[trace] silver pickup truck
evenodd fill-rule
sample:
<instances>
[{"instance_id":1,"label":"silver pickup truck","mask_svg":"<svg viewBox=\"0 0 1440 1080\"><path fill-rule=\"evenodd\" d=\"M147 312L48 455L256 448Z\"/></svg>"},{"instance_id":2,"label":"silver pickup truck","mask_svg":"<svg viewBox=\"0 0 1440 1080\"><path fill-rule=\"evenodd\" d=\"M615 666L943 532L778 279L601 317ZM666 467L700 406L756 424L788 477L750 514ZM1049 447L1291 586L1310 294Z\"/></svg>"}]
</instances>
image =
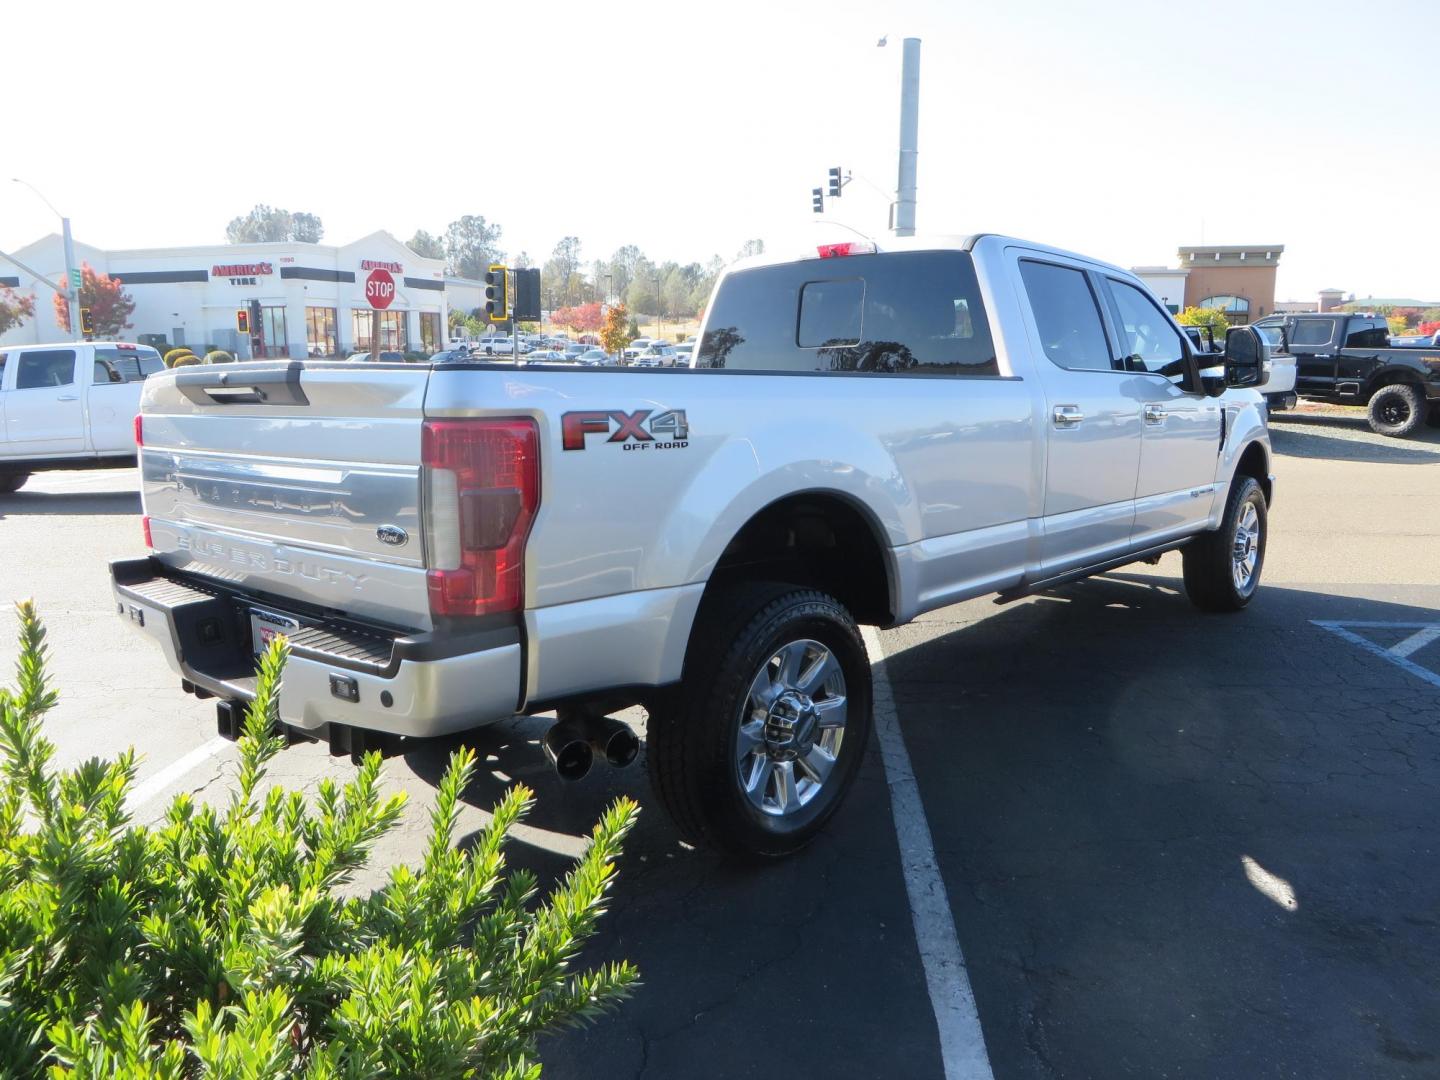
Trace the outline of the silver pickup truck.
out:
<instances>
[{"instance_id":1,"label":"silver pickup truck","mask_svg":"<svg viewBox=\"0 0 1440 1080\"><path fill-rule=\"evenodd\" d=\"M153 554L112 564L117 612L161 649L189 692L219 697L221 729L234 733L238 704L254 691L254 654L276 633L292 645L279 710L290 732L328 740L336 753L465 729L521 713L559 713L545 743L561 773L576 774L597 754L619 763L635 755L635 737L610 714L638 702L649 710L647 759L656 792L687 837L733 850L777 856L804 844L836 810L855 776L871 727L871 674L857 623L894 627L928 610L989 593L1006 600L1182 547L1186 590L1201 609L1234 612L1252 600L1262 572L1273 477L1262 400L1263 346L1252 328L1231 331L1224 354L1199 358L1177 325L1130 272L1073 254L997 235L965 239L824 245L800 258L762 257L736 264L718 281L691 369L453 363L438 365L255 364L174 372L147 381L141 427L145 539Z\"/></svg>"}]
</instances>

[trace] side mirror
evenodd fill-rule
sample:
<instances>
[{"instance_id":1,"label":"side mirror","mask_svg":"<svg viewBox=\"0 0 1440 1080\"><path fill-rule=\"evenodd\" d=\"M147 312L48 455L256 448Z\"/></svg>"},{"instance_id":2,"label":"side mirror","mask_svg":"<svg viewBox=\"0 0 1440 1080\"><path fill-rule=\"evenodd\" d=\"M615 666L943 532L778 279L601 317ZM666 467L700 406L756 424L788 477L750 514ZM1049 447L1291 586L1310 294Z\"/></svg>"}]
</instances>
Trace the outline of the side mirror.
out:
<instances>
[{"instance_id":1,"label":"side mirror","mask_svg":"<svg viewBox=\"0 0 1440 1080\"><path fill-rule=\"evenodd\" d=\"M1265 364L1267 348L1261 335L1252 326L1232 327L1227 332L1223 357L1224 363L1224 384L1228 387L1259 388L1264 386L1269 379Z\"/></svg>"}]
</instances>

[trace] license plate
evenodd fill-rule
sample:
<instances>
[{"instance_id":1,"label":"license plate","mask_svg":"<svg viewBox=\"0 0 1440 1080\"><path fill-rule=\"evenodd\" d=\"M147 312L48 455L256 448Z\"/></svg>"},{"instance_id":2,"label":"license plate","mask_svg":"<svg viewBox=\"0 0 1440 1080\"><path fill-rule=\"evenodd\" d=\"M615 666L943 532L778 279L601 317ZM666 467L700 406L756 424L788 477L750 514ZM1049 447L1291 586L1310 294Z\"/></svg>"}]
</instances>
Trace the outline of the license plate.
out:
<instances>
[{"instance_id":1,"label":"license plate","mask_svg":"<svg viewBox=\"0 0 1440 1080\"><path fill-rule=\"evenodd\" d=\"M301 627L297 620L270 612L256 610L252 610L250 617L253 652L258 656L268 648L270 642L278 635L290 635Z\"/></svg>"}]
</instances>

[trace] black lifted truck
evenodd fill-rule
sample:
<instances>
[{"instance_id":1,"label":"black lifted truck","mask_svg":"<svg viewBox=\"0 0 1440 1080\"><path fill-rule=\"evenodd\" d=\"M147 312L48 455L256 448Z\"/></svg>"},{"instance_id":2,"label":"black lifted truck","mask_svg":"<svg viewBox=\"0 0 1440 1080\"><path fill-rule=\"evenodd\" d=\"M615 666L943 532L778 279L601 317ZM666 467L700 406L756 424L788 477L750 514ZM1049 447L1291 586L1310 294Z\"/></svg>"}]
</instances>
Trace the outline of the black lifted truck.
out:
<instances>
[{"instance_id":1,"label":"black lifted truck","mask_svg":"<svg viewBox=\"0 0 1440 1080\"><path fill-rule=\"evenodd\" d=\"M1440 427L1440 348L1391 347L1386 320L1380 316L1338 313L1272 315L1253 324L1274 349L1286 349L1297 358L1296 392L1303 399L1367 408L1369 426L1378 434L1396 437L1412 436L1424 422Z\"/></svg>"}]
</instances>

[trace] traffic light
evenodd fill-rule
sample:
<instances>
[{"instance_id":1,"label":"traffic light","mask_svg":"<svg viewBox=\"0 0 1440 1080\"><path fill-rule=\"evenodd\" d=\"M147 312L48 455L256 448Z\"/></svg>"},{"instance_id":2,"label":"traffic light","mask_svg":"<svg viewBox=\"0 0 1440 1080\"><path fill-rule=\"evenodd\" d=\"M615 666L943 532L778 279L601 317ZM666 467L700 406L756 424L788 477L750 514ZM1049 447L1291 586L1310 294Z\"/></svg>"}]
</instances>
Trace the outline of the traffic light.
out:
<instances>
[{"instance_id":1,"label":"traffic light","mask_svg":"<svg viewBox=\"0 0 1440 1080\"><path fill-rule=\"evenodd\" d=\"M517 320L524 321L538 321L542 318L541 303L541 272L537 267L515 270L514 294L511 316Z\"/></svg>"},{"instance_id":2,"label":"traffic light","mask_svg":"<svg viewBox=\"0 0 1440 1080\"><path fill-rule=\"evenodd\" d=\"M250 332L249 311L242 309L236 311L236 328L238 333L248 336Z\"/></svg>"},{"instance_id":3,"label":"traffic light","mask_svg":"<svg viewBox=\"0 0 1440 1080\"><path fill-rule=\"evenodd\" d=\"M92 335L95 333L93 316L90 308L81 308L80 311L82 335Z\"/></svg>"},{"instance_id":4,"label":"traffic light","mask_svg":"<svg viewBox=\"0 0 1440 1080\"><path fill-rule=\"evenodd\" d=\"M824 207L824 196L823 189L816 188L812 190L812 208L815 213L823 213Z\"/></svg>"},{"instance_id":5,"label":"traffic light","mask_svg":"<svg viewBox=\"0 0 1440 1080\"><path fill-rule=\"evenodd\" d=\"M507 292L507 270L503 264L490 264L486 277L486 309L488 321L496 323L507 321L509 306Z\"/></svg>"},{"instance_id":6,"label":"traffic light","mask_svg":"<svg viewBox=\"0 0 1440 1080\"><path fill-rule=\"evenodd\" d=\"M843 184L841 167L833 167L829 169L829 195L832 197L840 197L842 193L842 188Z\"/></svg>"}]
</instances>

